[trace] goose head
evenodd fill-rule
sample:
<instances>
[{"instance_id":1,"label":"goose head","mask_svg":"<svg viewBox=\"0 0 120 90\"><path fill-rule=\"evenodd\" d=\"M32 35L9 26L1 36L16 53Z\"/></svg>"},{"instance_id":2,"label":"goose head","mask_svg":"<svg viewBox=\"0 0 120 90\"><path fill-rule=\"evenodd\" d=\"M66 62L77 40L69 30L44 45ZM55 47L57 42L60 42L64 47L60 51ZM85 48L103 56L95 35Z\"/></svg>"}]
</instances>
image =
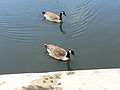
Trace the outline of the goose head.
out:
<instances>
[{"instance_id":1,"label":"goose head","mask_svg":"<svg viewBox=\"0 0 120 90\"><path fill-rule=\"evenodd\" d=\"M67 51L67 56L66 57L70 58L70 54L74 55L75 56L74 50L72 49L71 49Z\"/></svg>"},{"instance_id":2,"label":"goose head","mask_svg":"<svg viewBox=\"0 0 120 90\"><path fill-rule=\"evenodd\" d=\"M60 13L66 16L66 13L63 11Z\"/></svg>"},{"instance_id":3,"label":"goose head","mask_svg":"<svg viewBox=\"0 0 120 90\"><path fill-rule=\"evenodd\" d=\"M59 15L60 19L59 17L59 22L62 22L62 15L65 15L66 17L66 13L63 11L61 12L60 13L60 17Z\"/></svg>"}]
</instances>

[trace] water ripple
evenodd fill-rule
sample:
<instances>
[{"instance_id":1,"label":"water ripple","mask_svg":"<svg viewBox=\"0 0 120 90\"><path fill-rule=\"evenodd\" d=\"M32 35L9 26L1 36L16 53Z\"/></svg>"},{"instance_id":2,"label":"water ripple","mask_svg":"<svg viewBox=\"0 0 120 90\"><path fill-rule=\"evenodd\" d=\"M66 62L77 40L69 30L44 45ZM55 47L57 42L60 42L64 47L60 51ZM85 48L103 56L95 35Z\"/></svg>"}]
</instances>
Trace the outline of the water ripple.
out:
<instances>
[{"instance_id":1,"label":"water ripple","mask_svg":"<svg viewBox=\"0 0 120 90\"><path fill-rule=\"evenodd\" d=\"M16 40L17 42L21 42L21 44L31 44L32 42L32 38L35 37L34 33L31 29L31 27L29 31L29 29L24 30L24 32L21 28L20 30L20 27L7 25L7 23L2 23L4 24L0 23L0 30L1 28L0 32L3 32L0 34L4 36L1 37L5 39L9 40L7 39L12 40Z\"/></svg>"},{"instance_id":2,"label":"water ripple","mask_svg":"<svg viewBox=\"0 0 120 90\"><path fill-rule=\"evenodd\" d=\"M86 33L87 33L88 28L87 30L89 24L88 24L90 20L94 18L95 11L93 2L88 0L81 0L81 2L77 1L73 2L69 5L71 5L71 7L68 6L68 10L67 10L68 12L66 13L69 13L66 21L69 26L69 30L68 28L66 35L65 33L65 36L62 36L60 40L61 41L68 39L68 38L81 36Z\"/></svg>"}]
</instances>

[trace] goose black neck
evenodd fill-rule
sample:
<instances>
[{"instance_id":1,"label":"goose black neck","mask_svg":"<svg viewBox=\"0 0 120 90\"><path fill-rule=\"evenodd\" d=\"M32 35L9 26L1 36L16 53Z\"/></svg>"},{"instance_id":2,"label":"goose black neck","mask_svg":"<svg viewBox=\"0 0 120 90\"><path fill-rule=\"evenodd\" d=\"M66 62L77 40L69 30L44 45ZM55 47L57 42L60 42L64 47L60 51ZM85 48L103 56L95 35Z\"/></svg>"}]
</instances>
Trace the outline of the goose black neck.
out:
<instances>
[{"instance_id":1,"label":"goose black neck","mask_svg":"<svg viewBox=\"0 0 120 90\"><path fill-rule=\"evenodd\" d=\"M67 51L67 56L65 57L70 58L70 53L71 52Z\"/></svg>"},{"instance_id":2,"label":"goose black neck","mask_svg":"<svg viewBox=\"0 0 120 90\"><path fill-rule=\"evenodd\" d=\"M62 20L62 13L60 13L60 19L58 20Z\"/></svg>"}]
</instances>

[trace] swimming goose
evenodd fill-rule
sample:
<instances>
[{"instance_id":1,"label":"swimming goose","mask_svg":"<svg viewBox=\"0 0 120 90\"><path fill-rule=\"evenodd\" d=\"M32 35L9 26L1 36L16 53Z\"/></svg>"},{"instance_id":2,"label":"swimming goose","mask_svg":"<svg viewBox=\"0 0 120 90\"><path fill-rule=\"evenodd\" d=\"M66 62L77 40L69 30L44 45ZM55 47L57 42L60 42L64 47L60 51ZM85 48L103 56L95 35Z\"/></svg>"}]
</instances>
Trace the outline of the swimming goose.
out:
<instances>
[{"instance_id":1,"label":"swimming goose","mask_svg":"<svg viewBox=\"0 0 120 90\"><path fill-rule=\"evenodd\" d=\"M58 22L56 23L61 22L62 22L62 15L65 15L66 16L65 12L63 10L61 13L60 11L60 16L57 15L53 13L49 12L42 12L42 13L44 16L46 20L53 22Z\"/></svg>"},{"instance_id":2,"label":"swimming goose","mask_svg":"<svg viewBox=\"0 0 120 90\"><path fill-rule=\"evenodd\" d=\"M55 59L63 61L66 61L70 59L70 54L75 55L73 50L71 49L68 51L64 50L64 49L54 45L49 44L51 45L44 44L45 48L47 49L48 55L54 58Z\"/></svg>"}]
</instances>

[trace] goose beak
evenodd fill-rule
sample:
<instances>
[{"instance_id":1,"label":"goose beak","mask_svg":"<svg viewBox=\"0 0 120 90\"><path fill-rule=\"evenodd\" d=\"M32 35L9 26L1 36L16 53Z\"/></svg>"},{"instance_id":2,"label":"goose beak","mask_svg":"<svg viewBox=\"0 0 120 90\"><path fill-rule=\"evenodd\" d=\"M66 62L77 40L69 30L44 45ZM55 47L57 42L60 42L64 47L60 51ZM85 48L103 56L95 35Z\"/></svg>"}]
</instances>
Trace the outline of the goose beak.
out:
<instances>
[{"instance_id":1,"label":"goose beak","mask_svg":"<svg viewBox=\"0 0 120 90\"><path fill-rule=\"evenodd\" d=\"M75 58L76 56L73 50L71 50L71 54L74 55Z\"/></svg>"},{"instance_id":2,"label":"goose beak","mask_svg":"<svg viewBox=\"0 0 120 90\"><path fill-rule=\"evenodd\" d=\"M66 16L65 12L64 15Z\"/></svg>"}]
</instances>

